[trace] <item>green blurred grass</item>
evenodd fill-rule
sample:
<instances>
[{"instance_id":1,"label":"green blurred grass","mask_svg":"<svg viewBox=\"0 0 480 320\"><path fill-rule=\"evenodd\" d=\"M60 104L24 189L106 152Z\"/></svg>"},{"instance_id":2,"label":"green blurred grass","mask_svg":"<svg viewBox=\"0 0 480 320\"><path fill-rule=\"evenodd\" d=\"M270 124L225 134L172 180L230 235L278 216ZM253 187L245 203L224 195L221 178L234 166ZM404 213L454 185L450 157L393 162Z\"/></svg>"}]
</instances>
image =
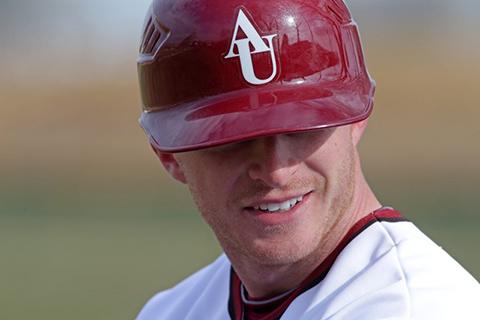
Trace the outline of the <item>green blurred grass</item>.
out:
<instances>
[{"instance_id":1,"label":"green blurred grass","mask_svg":"<svg viewBox=\"0 0 480 320\"><path fill-rule=\"evenodd\" d=\"M84 189L73 189L64 182L56 184L45 180L41 185L30 184L30 189L21 185L0 188L0 282L2 286L0 293L0 319L128 319L133 319L143 304L157 291L171 286L197 269L215 259L220 250L213 236L197 214L183 187L174 184L144 183L142 188L134 189L131 185L141 185L139 181L123 181L118 185L91 185ZM423 189L412 189L411 184L394 180L387 184L374 177L371 182L380 191L379 196L386 204L395 206L467 268L476 278L480 279L480 259L477 252L479 217L473 210L476 199L475 191L454 193L449 192L449 187L423 185Z\"/></svg>"},{"instance_id":2,"label":"green blurred grass","mask_svg":"<svg viewBox=\"0 0 480 320\"><path fill-rule=\"evenodd\" d=\"M0 219L0 251L2 255L0 282L3 286L0 295L0 319L124 319L133 319L146 300L156 291L170 286L196 269L214 259L219 251L214 240L205 226L195 219L158 220L142 219L111 219L79 218L63 219L50 217L45 219L20 219L4 218Z\"/></svg>"}]
</instances>

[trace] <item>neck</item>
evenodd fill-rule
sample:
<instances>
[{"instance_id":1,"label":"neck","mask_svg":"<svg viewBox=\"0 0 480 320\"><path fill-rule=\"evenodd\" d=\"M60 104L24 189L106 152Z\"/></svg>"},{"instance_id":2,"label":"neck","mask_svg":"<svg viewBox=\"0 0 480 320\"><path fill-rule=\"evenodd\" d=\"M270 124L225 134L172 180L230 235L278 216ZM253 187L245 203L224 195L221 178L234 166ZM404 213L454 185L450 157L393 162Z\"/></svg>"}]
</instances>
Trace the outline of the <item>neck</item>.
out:
<instances>
[{"instance_id":1,"label":"neck","mask_svg":"<svg viewBox=\"0 0 480 320\"><path fill-rule=\"evenodd\" d=\"M320 265L335 248L355 223L363 217L381 207L381 205L371 190L366 181L361 170L357 170L356 175L356 182L354 190L353 199L343 219L340 219L325 235L321 242L322 244L318 250L303 259L292 264L275 266L252 264L245 261L232 261L235 270L248 292L249 296L255 298L266 299L274 297L297 287Z\"/></svg>"}]
</instances>

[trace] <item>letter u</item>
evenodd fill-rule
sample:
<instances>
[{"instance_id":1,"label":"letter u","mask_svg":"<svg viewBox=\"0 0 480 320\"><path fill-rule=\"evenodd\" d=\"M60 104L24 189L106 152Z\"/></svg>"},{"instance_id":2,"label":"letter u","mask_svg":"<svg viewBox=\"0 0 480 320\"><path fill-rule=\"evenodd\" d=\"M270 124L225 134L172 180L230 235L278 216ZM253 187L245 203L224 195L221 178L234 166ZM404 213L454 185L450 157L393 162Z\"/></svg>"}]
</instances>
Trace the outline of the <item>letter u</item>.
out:
<instances>
[{"instance_id":1,"label":"letter u","mask_svg":"<svg viewBox=\"0 0 480 320\"><path fill-rule=\"evenodd\" d=\"M252 55L250 51L249 43L249 39L236 40L238 47L242 71L242 75L248 83L255 85L260 85L265 84L270 82L274 79L277 74L277 65L274 52L273 45L273 38L277 35L271 35L273 36L263 37L268 39L269 45L269 49L271 57L272 65L272 73L268 78L264 79L260 79L256 76L255 71L253 66Z\"/></svg>"}]
</instances>

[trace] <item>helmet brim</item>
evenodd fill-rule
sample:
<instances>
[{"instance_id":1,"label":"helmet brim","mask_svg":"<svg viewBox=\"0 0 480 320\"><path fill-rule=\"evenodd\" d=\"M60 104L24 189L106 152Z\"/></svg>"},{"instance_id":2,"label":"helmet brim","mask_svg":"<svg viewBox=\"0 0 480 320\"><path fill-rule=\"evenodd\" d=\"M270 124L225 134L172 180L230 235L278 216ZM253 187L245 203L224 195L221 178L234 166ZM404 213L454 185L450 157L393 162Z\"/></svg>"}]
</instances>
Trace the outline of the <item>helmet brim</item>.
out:
<instances>
[{"instance_id":1,"label":"helmet brim","mask_svg":"<svg viewBox=\"0 0 480 320\"><path fill-rule=\"evenodd\" d=\"M343 84L326 87L320 85L299 88L294 85L287 89L283 88L260 90L256 88L243 90L220 96L190 103L185 103L181 106L150 112L143 112L140 119L140 123L149 137L150 141L154 147L160 151L172 153L183 152L212 147L271 135L292 133L346 125L366 119L372 112L374 84L369 88L362 88L358 81L347 85Z\"/></svg>"}]
</instances>

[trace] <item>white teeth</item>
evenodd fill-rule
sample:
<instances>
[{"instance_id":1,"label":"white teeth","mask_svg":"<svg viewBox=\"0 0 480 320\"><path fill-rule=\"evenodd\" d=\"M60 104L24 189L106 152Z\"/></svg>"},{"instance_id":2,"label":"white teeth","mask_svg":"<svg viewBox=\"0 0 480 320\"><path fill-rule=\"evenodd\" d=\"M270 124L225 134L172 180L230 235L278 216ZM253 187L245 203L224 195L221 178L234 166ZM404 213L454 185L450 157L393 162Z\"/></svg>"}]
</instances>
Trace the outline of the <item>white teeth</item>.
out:
<instances>
[{"instance_id":1,"label":"white teeth","mask_svg":"<svg viewBox=\"0 0 480 320\"><path fill-rule=\"evenodd\" d=\"M284 203L287 204L288 202L288 207L286 209L292 208L296 203L297 203L295 199L291 199L293 200L289 200Z\"/></svg>"},{"instance_id":2,"label":"white teeth","mask_svg":"<svg viewBox=\"0 0 480 320\"><path fill-rule=\"evenodd\" d=\"M291 208L292 206L293 208L293 206L290 200L288 201L286 201L281 204L280 207L281 210L287 210Z\"/></svg>"},{"instance_id":3,"label":"white teeth","mask_svg":"<svg viewBox=\"0 0 480 320\"><path fill-rule=\"evenodd\" d=\"M281 208L281 204L268 204L268 211L273 212L273 211L277 211Z\"/></svg>"},{"instance_id":4,"label":"white teeth","mask_svg":"<svg viewBox=\"0 0 480 320\"><path fill-rule=\"evenodd\" d=\"M299 196L299 197L288 200L281 203L269 203L261 204L258 206L254 207L255 210L259 210L271 212L271 213L275 212L279 212L286 211L290 209L303 200L303 196Z\"/></svg>"}]
</instances>

